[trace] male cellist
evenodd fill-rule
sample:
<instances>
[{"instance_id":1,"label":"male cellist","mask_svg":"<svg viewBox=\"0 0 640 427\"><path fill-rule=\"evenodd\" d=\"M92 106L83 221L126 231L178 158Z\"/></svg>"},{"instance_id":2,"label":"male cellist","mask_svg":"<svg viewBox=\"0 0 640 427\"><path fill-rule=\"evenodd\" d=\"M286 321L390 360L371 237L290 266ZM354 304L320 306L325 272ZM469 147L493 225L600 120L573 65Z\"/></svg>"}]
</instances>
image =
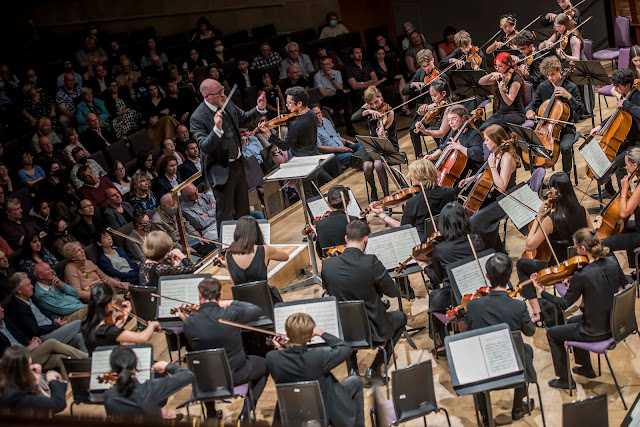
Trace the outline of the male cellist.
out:
<instances>
[{"instance_id":1,"label":"male cellist","mask_svg":"<svg viewBox=\"0 0 640 427\"><path fill-rule=\"evenodd\" d=\"M538 110L544 101L548 100L555 94L556 99L568 106L570 110L568 121L574 123L579 119L586 109L583 103L577 86L568 79L564 79L562 86L557 86L562 77L561 72L562 70L560 61L556 56L544 58L540 66L540 72L549 79L540 84L534 93L531 102L526 108L526 118L530 120L535 120ZM572 166L572 156L571 149L575 140L576 129L574 125L567 124L562 129L559 136L560 142L560 151L562 155L563 172L570 174Z\"/></svg>"}]
</instances>

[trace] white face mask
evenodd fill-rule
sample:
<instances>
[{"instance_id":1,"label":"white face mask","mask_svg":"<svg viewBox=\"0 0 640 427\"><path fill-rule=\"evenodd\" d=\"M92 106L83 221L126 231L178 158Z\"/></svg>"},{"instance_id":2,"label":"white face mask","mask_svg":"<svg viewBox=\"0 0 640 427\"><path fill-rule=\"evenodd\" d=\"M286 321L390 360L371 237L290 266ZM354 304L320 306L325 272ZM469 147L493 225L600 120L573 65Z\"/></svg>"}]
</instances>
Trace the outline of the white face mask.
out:
<instances>
[{"instance_id":1,"label":"white face mask","mask_svg":"<svg viewBox=\"0 0 640 427\"><path fill-rule=\"evenodd\" d=\"M215 51L218 52L218 53L223 52L224 48L223 44L215 47Z\"/></svg>"}]
</instances>

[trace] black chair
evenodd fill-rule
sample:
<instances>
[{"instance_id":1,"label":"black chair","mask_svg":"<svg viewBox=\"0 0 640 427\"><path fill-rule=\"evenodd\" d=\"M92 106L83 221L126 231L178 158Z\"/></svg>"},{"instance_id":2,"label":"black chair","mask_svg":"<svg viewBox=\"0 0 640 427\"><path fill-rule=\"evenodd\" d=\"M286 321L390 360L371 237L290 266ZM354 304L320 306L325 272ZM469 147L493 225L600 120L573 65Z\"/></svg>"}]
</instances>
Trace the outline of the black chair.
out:
<instances>
[{"instance_id":1,"label":"black chair","mask_svg":"<svg viewBox=\"0 0 640 427\"><path fill-rule=\"evenodd\" d=\"M146 129L142 129L128 136L129 141L132 149L134 153L138 153L144 151L151 151L153 147L152 148L152 143L149 137Z\"/></svg>"},{"instance_id":2,"label":"black chair","mask_svg":"<svg viewBox=\"0 0 640 427\"><path fill-rule=\"evenodd\" d=\"M120 139L106 148L107 155L110 159L112 164L116 161L120 161L124 165L132 159L126 140Z\"/></svg>"},{"instance_id":3,"label":"black chair","mask_svg":"<svg viewBox=\"0 0 640 427\"><path fill-rule=\"evenodd\" d=\"M222 73L224 78L227 79L232 75L236 67L236 61L235 59L231 59L224 62L223 61L222 68Z\"/></svg>"},{"instance_id":4,"label":"black chair","mask_svg":"<svg viewBox=\"0 0 640 427\"><path fill-rule=\"evenodd\" d=\"M119 247L124 249L126 240L125 238L115 234L113 234L114 247L115 246ZM121 233L128 235L133 231L133 224L132 222L127 224L119 229L117 230Z\"/></svg>"},{"instance_id":5,"label":"black chair","mask_svg":"<svg viewBox=\"0 0 640 427\"><path fill-rule=\"evenodd\" d=\"M608 414L608 404L607 393L563 404L562 423L562 427L609 427Z\"/></svg>"},{"instance_id":6,"label":"black chair","mask_svg":"<svg viewBox=\"0 0 640 427\"><path fill-rule=\"evenodd\" d=\"M99 150L91 155L89 158L92 159L98 163L108 174L112 172L111 167L105 155L103 150Z\"/></svg>"},{"instance_id":7,"label":"black chair","mask_svg":"<svg viewBox=\"0 0 640 427\"><path fill-rule=\"evenodd\" d=\"M69 358L61 359L66 372L69 377L68 379L72 390L73 400L70 406L70 415L73 416L73 409L74 405L87 404L102 404L102 402L92 401L90 397L89 387L91 377L85 374L91 371L91 358ZM75 376L73 373L81 373L86 375Z\"/></svg>"},{"instance_id":8,"label":"black chair","mask_svg":"<svg viewBox=\"0 0 640 427\"><path fill-rule=\"evenodd\" d=\"M435 393L431 361L427 361L396 370L392 372L393 392L393 397L381 403L387 425L397 425L416 418L423 418L424 425L427 426L426 416L433 412L437 413L442 410L445 414L450 427L449 413L438 405ZM372 425L376 427L375 406L371 408L370 415Z\"/></svg>"},{"instance_id":9,"label":"black chair","mask_svg":"<svg viewBox=\"0 0 640 427\"><path fill-rule=\"evenodd\" d=\"M269 325L273 325L274 313L274 306L267 281L256 281L247 283L235 285L231 287L233 299L251 303L261 308L263 312L263 316L256 321L248 323L250 326L261 327Z\"/></svg>"},{"instance_id":10,"label":"black chair","mask_svg":"<svg viewBox=\"0 0 640 427\"><path fill-rule=\"evenodd\" d=\"M64 283L65 279L64 272L66 266L69 262L70 261L65 259L56 264L53 269L56 273L56 274Z\"/></svg>"},{"instance_id":11,"label":"black chair","mask_svg":"<svg viewBox=\"0 0 640 427\"><path fill-rule=\"evenodd\" d=\"M230 47L234 46L250 41L249 35L247 30L242 30L237 32L224 35L223 38L223 44Z\"/></svg>"},{"instance_id":12,"label":"black chair","mask_svg":"<svg viewBox=\"0 0 640 427\"><path fill-rule=\"evenodd\" d=\"M354 350L365 349L382 351L383 355L384 373L383 378L388 377L388 358L393 355L395 370L397 366L395 354L393 348L391 356L387 354L386 347L387 342L381 343L373 343L369 322L363 300L356 300L354 301L339 301L338 306L339 316L343 331L343 337L344 341L348 342ZM387 400L389 397L389 381L386 381Z\"/></svg>"},{"instance_id":13,"label":"black chair","mask_svg":"<svg viewBox=\"0 0 640 427\"><path fill-rule=\"evenodd\" d=\"M312 381L277 384L276 388L278 403L281 419L282 426L293 426L310 425L328 427L328 420L325 409L322 395L318 381Z\"/></svg>"},{"instance_id":14,"label":"black chair","mask_svg":"<svg viewBox=\"0 0 640 427\"><path fill-rule=\"evenodd\" d=\"M259 43L256 41L248 41L243 43L237 44L232 47L232 56L238 59L243 58L249 61L258 54L259 50Z\"/></svg>"},{"instance_id":15,"label":"black chair","mask_svg":"<svg viewBox=\"0 0 640 427\"><path fill-rule=\"evenodd\" d=\"M257 85L253 85L246 88L245 87L245 92L244 96L246 100L246 104L247 108L252 108L256 106L257 104L258 93L260 89Z\"/></svg>"},{"instance_id":16,"label":"black chair","mask_svg":"<svg viewBox=\"0 0 640 427\"><path fill-rule=\"evenodd\" d=\"M359 46L362 44L361 38L359 32L350 32L348 33L342 34L335 37L336 42L336 46L338 49L346 47Z\"/></svg>"},{"instance_id":17,"label":"black chair","mask_svg":"<svg viewBox=\"0 0 640 427\"><path fill-rule=\"evenodd\" d=\"M388 28L385 26L378 26L380 27L371 28L364 30L364 38L366 46L369 51L373 52L376 47L377 47L376 38L378 35L382 35L386 38L388 43L390 43L388 32Z\"/></svg>"},{"instance_id":18,"label":"black chair","mask_svg":"<svg viewBox=\"0 0 640 427\"><path fill-rule=\"evenodd\" d=\"M102 252L101 248L95 243L93 243L88 246L85 249L86 258L93 262L93 263L97 265L98 263L98 258L99 256Z\"/></svg>"},{"instance_id":19,"label":"black chair","mask_svg":"<svg viewBox=\"0 0 640 427\"><path fill-rule=\"evenodd\" d=\"M309 42L317 39L316 32L313 28L308 28L306 29L292 32L290 35L290 39L300 45L305 45Z\"/></svg>"},{"instance_id":20,"label":"black chair","mask_svg":"<svg viewBox=\"0 0 640 427\"><path fill-rule=\"evenodd\" d=\"M251 390L248 383L234 386L233 379L226 352L223 348L219 348L199 351L189 352L186 355L188 367L195 375L196 379L193 385L191 398L177 406L177 410L186 407L187 411L187 419L190 420L189 405L197 402L201 403L240 397L244 398L244 405L248 404L253 413L253 419L255 422L255 407Z\"/></svg>"},{"instance_id":21,"label":"black chair","mask_svg":"<svg viewBox=\"0 0 640 427\"><path fill-rule=\"evenodd\" d=\"M252 28L251 33L252 37L259 42L269 41L273 37L277 35L276 29L274 24L268 24L268 25L257 27Z\"/></svg>"}]
</instances>

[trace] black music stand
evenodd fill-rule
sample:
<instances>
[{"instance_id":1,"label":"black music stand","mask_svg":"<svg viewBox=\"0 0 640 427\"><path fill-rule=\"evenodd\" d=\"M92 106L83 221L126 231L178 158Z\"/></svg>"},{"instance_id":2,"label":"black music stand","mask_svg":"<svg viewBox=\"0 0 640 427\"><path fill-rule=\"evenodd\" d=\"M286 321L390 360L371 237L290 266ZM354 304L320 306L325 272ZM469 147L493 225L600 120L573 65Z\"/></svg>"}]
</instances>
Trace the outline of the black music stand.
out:
<instances>
[{"instance_id":1,"label":"black music stand","mask_svg":"<svg viewBox=\"0 0 640 427\"><path fill-rule=\"evenodd\" d=\"M605 86L610 84L610 78L600 62L593 60L591 61L575 61L575 69L570 78L571 81L578 86L587 86L589 95L591 97L593 89L595 85ZM592 110L590 111L592 127L595 127L595 118Z\"/></svg>"},{"instance_id":2,"label":"black music stand","mask_svg":"<svg viewBox=\"0 0 640 427\"><path fill-rule=\"evenodd\" d=\"M541 42L546 40L550 38L555 32L556 31L552 28L541 28L537 29L531 30L537 40Z\"/></svg>"},{"instance_id":3,"label":"black music stand","mask_svg":"<svg viewBox=\"0 0 640 427\"><path fill-rule=\"evenodd\" d=\"M479 83L480 78L488 74L483 70L456 70L451 72L451 78L457 94L462 97L476 97L473 102L474 108L475 108L479 105L478 98L481 97L488 97L491 93L491 86L486 86Z\"/></svg>"},{"instance_id":4,"label":"black music stand","mask_svg":"<svg viewBox=\"0 0 640 427\"><path fill-rule=\"evenodd\" d=\"M529 170L531 174L533 174L534 168L534 162L532 161L533 157L540 157L548 160L552 158L549 151L543 144L533 129L510 123L507 123L510 129L518 135L518 143L520 146L521 152L527 151L530 160L529 165Z\"/></svg>"}]
</instances>

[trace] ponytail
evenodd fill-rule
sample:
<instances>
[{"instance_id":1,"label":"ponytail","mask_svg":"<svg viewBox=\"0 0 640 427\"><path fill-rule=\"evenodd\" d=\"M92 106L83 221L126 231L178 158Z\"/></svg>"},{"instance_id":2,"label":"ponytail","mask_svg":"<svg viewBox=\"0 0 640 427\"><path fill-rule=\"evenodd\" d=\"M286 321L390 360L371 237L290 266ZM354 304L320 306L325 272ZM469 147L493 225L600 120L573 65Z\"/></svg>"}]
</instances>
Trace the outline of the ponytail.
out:
<instances>
[{"instance_id":1,"label":"ponytail","mask_svg":"<svg viewBox=\"0 0 640 427\"><path fill-rule=\"evenodd\" d=\"M136 385L135 375L134 371L137 365L137 358L133 350L127 347L119 346L112 351L110 358L111 369L117 374L116 383L115 385L119 393L128 398L133 392Z\"/></svg>"},{"instance_id":2,"label":"ponytail","mask_svg":"<svg viewBox=\"0 0 640 427\"><path fill-rule=\"evenodd\" d=\"M576 246L582 246L596 259L606 256L609 252L609 248L604 247L601 240L597 235L597 230L591 230L587 228L582 228L575 232L573 236L574 242Z\"/></svg>"}]
</instances>

